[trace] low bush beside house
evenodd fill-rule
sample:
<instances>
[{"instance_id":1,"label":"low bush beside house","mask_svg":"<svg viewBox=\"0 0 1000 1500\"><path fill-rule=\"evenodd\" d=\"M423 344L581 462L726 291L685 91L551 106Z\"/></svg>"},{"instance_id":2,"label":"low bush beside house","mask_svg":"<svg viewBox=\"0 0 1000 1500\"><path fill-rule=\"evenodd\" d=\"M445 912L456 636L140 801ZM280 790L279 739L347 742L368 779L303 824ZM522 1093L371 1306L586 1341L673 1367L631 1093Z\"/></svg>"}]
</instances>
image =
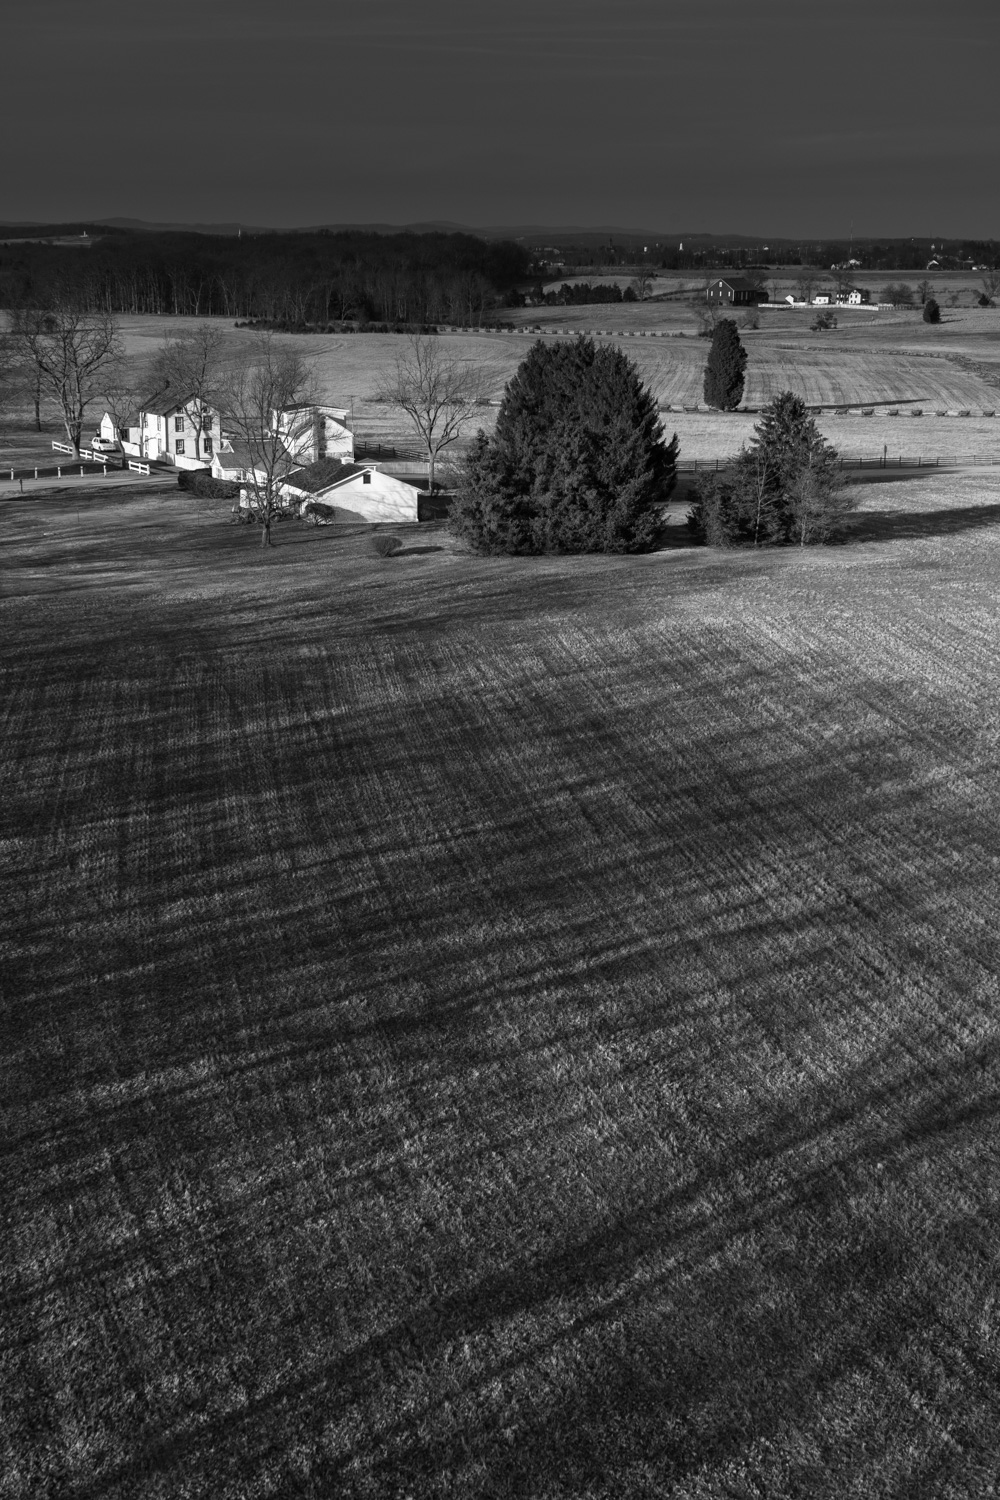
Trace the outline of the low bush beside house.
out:
<instances>
[{"instance_id":1,"label":"low bush beside house","mask_svg":"<svg viewBox=\"0 0 1000 1500\"><path fill-rule=\"evenodd\" d=\"M178 475L178 484L180 488L200 498L228 499L233 500L238 499L241 487L233 482L216 479L206 470L179 470Z\"/></svg>"}]
</instances>

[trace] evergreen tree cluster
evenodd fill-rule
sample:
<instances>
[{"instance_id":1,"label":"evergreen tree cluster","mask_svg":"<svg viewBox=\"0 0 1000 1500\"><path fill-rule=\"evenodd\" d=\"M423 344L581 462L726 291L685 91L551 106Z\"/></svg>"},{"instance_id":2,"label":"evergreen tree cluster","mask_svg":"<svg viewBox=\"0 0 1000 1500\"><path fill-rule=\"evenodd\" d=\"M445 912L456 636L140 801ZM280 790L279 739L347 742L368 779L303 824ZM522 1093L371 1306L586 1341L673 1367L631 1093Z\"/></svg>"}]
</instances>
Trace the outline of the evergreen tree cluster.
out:
<instances>
[{"instance_id":1,"label":"evergreen tree cluster","mask_svg":"<svg viewBox=\"0 0 1000 1500\"><path fill-rule=\"evenodd\" d=\"M800 397L785 391L764 408L752 442L743 449L729 470L708 482L696 497L687 522L699 540L722 547L820 543L832 539L858 500L843 486L836 450L824 439Z\"/></svg>"},{"instance_id":2,"label":"evergreen tree cluster","mask_svg":"<svg viewBox=\"0 0 1000 1500\"><path fill-rule=\"evenodd\" d=\"M533 297L537 303L548 305L579 305L617 303L637 300L634 291L627 287L625 294L617 283L603 283L593 284L586 282L572 284L564 282L560 288L545 293L540 285L536 286ZM625 295L630 292L631 296Z\"/></svg>"},{"instance_id":3,"label":"evergreen tree cluster","mask_svg":"<svg viewBox=\"0 0 1000 1500\"><path fill-rule=\"evenodd\" d=\"M506 388L493 437L478 433L449 517L453 532L479 551L496 554L595 552L627 553L649 550L661 527L661 511L675 484L677 440L665 445L656 403L631 361L620 350L582 337L571 342L535 343Z\"/></svg>"},{"instance_id":4,"label":"evergreen tree cluster","mask_svg":"<svg viewBox=\"0 0 1000 1500\"><path fill-rule=\"evenodd\" d=\"M738 407L743 397L747 355L740 338L736 321L726 318L719 321L714 330L704 377L704 399L708 405L720 410L731 411Z\"/></svg>"}]
</instances>

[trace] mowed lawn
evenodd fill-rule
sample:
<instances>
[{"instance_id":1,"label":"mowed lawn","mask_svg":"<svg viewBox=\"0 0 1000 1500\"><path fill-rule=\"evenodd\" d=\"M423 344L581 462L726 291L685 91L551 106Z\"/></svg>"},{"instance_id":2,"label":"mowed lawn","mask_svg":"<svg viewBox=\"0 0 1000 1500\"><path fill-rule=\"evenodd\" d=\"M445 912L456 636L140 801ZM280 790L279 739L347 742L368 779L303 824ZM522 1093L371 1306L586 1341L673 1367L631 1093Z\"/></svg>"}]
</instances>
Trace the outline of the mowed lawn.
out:
<instances>
[{"instance_id":1,"label":"mowed lawn","mask_svg":"<svg viewBox=\"0 0 1000 1500\"><path fill-rule=\"evenodd\" d=\"M1000 1493L1000 656L1000 486L971 473L869 487L855 540L822 550L730 555L676 545L646 557L485 561L460 554L437 528L411 528L401 557L376 559L367 536L283 524L263 562L253 533L179 494L7 503L2 602L3 846L0 1493L6 1497L636 1497L983 1497Z\"/></svg>"}]
</instances>

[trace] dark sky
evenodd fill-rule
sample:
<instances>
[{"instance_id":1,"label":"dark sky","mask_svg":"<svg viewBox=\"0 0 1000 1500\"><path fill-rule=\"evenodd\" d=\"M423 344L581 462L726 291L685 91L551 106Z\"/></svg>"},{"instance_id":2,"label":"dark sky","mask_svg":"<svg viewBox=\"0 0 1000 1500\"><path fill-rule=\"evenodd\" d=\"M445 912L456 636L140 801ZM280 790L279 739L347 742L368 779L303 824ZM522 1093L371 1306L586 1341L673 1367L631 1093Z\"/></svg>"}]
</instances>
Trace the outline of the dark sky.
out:
<instances>
[{"instance_id":1,"label":"dark sky","mask_svg":"<svg viewBox=\"0 0 1000 1500\"><path fill-rule=\"evenodd\" d=\"M18 12L4 22L0 134L0 221L122 215L162 221L240 222L263 225L448 219L468 224L618 225L655 230L808 235L896 234L1000 237L998 68L1000 59L1000 2L987 0L563 0L167 0L13 0Z\"/></svg>"}]
</instances>

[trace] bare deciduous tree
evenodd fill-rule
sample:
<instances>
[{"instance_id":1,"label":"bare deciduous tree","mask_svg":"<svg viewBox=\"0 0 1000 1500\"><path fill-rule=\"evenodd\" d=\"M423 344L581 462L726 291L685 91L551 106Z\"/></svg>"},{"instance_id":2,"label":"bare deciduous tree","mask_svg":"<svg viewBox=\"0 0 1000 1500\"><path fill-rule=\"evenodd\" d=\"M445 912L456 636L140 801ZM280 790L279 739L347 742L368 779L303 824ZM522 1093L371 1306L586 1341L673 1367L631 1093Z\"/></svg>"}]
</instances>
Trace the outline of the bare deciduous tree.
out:
<instances>
[{"instance_id":1,"label":"bare deciduous tree","mask_svg":"<svg viewBox=\"0 0 1000 1500\"><path fill-rule=\"evenodd\" d=\"M795 279L793 294L799 300L810 303L818 283L818 276L815 268L804 264Z\"/></svg>"},{"instance_id":2,"label":"bare deciduous tree","mask_svg":"<svg viewBox=\"0 0 1000 1500\"><path fill-rule=\"evenodd\" d=\"M652 272L648 267L640 266L630 283L631 287L639 301L645 300L649 292L654 276Z\"/></svg>"},{"instance_id":3,"label":"bare deciduous tree","mask_svg":"<svg viewBox=\"0 0 1000 1500\"><path fill-rule=\"evenodd\" d=\"M173 396L184 403L184 410L195 430L193 458L206 460L212 453L212 414L219 404L224 344L224 335L219 327L210 323L201 323L194 328L174 334L168 338L153 361L151 372L154 384L168 388Z\"/></svg>"},{"instance_id":4,"label":"bare deciduous tree","mask_svg":"<svg viewBox=\"0 0 1000 1500\"><path fill-rule=\"evenodd\" d=\"M114 424L116 436L120 440L131 416L135 413L142 383L133 362L120 353L103 368L98 384L97 395Z\"/></svg>"},{"instance_id":5,"label":"bare deciduous tree","mask_svg":"<svg viewBox=\"0 0 1000 1500\"><path fill-rule=\"evenodd\" d=\"M47 308L14 310L11 321L11 339L15 350L35 377L39 403L42 393L50 396L57 406L69 441L79 457L86 409L98 394L104 370L122 355L115 319L110 314L85 312L70 299L53 301Z\"/></svg>"},{"instance_id":6,"label":"bare deciduous tree","mask_svg":"<svg viewBox=\"0 0 1000 1500\"><path fill-rule=\"evenodd\" d=\"M983 271L981 282L983 290L983 294L989 303L993 303L1000 292L1000 270L992 269Z\"/></svg>"},{"instance_id":7,"label":"bare deciduous tree","mask_svg":"<svg viewBox=\"0 0 1000 1500\"><path fill-rule=\"evenodd\" d=\"M302 435L295 427L296 417L280 422L280 415L301 407L301 422L311 429L313 418L310 404L315 402L313 371L301 354L278 343L272 334L265 332L255 335L250 346L236 359L217 385L217 397L224 427L245 456L245 485L250 511L262 526L262 546L269 546L272 521L281 504L283 487L290 473L302 464L293 454Z\"/></svg>"},{"instance_id":8,"label":"bare deciduous tree","mask_svg":"<svg viewBox=\"0 0 1000 1500\"><path fill-rule=\"evenodd\" d=\"M437 339L432 336L416 335L409 338L406 351L397 357L394 370L379 379L374 392L377 401L396 406L407 415L419 434L427 450L429 493L433 494L436 463L441 453L457 441L463 429L474 416L477 407L486 403L497 383L496 374L491 367L445 353Z\"/></svg>"}]
</instances>

